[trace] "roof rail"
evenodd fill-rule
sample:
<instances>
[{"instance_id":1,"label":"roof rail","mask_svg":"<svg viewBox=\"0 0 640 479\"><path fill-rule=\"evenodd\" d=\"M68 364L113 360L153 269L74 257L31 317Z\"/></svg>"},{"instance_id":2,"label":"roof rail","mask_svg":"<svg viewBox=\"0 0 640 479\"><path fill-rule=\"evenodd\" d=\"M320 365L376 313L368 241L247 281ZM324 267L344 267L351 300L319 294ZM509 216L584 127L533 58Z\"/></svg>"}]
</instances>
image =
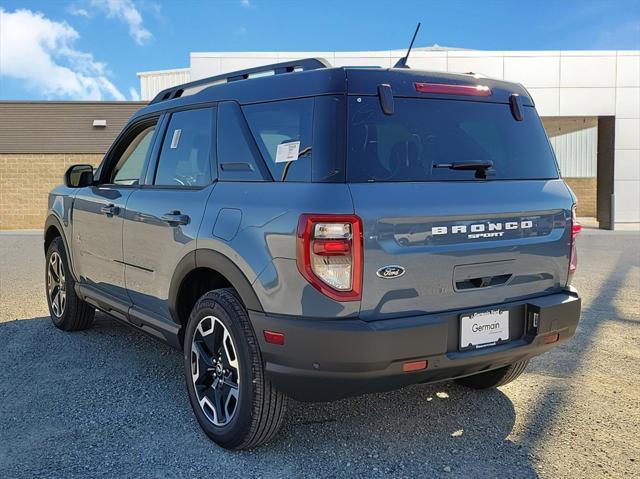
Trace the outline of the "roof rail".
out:
<instances>
[{"instance_id":1,"label":"roof rail","mask_svg":"<svg viewBox=\"0 0 640 479\"><path fill-rule=\"evenodd\" d=\"M298 60L284 62L261 66L223 74L194 81L176 86L163 90L157 94L149 104L153 104L172 99L194 94L216 84L226 83L241 80L248 79L253 76L261 76L261 74L278 74L326 68L332 67L326 60L319 58L307 58Z\"/></svg>"}]
</instances>

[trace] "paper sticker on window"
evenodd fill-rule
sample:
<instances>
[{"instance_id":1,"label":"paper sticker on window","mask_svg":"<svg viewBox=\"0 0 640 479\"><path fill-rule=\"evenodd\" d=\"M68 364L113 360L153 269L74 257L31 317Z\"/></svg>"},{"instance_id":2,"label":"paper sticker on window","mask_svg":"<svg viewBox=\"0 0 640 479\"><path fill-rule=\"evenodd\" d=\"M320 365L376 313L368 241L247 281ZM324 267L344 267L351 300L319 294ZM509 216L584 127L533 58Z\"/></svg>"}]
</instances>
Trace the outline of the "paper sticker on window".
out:
<instances>
[{"instance_id":1,"label":"paper sticker on window","mask_svg":"<svg viewBox=\"0 0 640 479\"><path fill-rule=\"evenodd\" d=\"M176 129L174 131L170 147L172 149L176 149L178 146L179 141L181 134L181 129Z\"/></svg>"},{"instance_id":2,"label":"paper sticker on window","mask_svg":"<svg viewBox=\"0 0 640 479\"><path fill-rule=\"evenodd\" d=\"M294 142L290 142L279 144L277 148L276 157L275 162L277 163L294 161L298 159L299 152L300 146L300 141L296 141Z\"/></svg>"}]
</instances>

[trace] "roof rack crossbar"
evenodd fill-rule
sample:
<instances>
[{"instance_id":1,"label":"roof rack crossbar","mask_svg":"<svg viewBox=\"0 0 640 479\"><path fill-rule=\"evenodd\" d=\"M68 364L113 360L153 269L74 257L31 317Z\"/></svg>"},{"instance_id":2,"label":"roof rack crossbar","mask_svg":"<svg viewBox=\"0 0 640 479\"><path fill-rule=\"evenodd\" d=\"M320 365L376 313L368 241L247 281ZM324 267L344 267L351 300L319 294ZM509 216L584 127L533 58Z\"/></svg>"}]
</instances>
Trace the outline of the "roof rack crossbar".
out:
<instances>
[{"instance_id":1,"label":"roof rack crossbar","mask_svg":"<svg viewBox=\"0 0 640 479\"><path fill-rule=\"evenodd\" d=\"M185 91L194 90L194 93L202 90L217 83L225 83L247 79L255 75L272 73L276 75L284 73L288 73L296 71L304 71L332 67L327 61L321 58L308 58L297 60L284 62L261 66L238 71L231 72L216 76L209 77L165 89L158 93L149 104L153 104L172 99L182 96Z\"/></svg>"}]
</instances>

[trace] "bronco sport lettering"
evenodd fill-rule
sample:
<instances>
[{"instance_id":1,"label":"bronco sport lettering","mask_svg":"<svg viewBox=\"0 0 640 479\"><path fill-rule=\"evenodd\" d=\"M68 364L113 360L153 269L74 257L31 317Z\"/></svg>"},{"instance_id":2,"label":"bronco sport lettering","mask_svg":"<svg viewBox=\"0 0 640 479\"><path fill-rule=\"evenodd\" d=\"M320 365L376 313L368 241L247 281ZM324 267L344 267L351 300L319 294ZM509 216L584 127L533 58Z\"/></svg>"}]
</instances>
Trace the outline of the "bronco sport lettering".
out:
<instances>
[{"instance_id":1,"label":"bronco sport lettering","mask_svg":"<svg viewBox=\"0 0 640 479\"><path fill-rule=\"evenodd\" d=\"M524 220L519 222L515 221L506 222L504 223L500 222L492 223L494 222L481 223L466 225L455 225L451 227L445 226L434 226L431 230L432 235L455 234L471 232L471 233L494 232L494 236L502 236L503 230L529 229L533 227L533 221L528 220ZM478 237L473 235L469 235L469 237Z\"/></svg>"}]
</instances>

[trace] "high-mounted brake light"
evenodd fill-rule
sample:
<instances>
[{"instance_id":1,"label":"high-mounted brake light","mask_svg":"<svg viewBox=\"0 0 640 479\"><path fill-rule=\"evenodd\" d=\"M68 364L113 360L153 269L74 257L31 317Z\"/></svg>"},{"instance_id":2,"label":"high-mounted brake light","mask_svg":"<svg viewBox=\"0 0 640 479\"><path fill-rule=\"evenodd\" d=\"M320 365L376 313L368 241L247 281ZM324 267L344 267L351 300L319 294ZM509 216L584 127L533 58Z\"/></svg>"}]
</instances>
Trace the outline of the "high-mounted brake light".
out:
<instances>
[{"instance_id":1,"label":"high-mounted brake light","mask_svg":"<svg viewBox=\"0 0 640 479\"><path fill-rule=\"evenodd\" d=\"M490 87L483 85L462 85L452 84L430 83L415 83L415 87L417 91L423 93L446 94L469 96L473 96L486 97L491 96L492 93Z\"/></svg>"},{"instance_id":2,"label":"high-mounted brake light","mask_svg":"<svg viewBox=\"0 0 640 479\"><path fill-rule=\"evenodd\" d=\"M577 221L576 207L575 203L572 207L571 224L570 249L570 253L568 273L568 282L570 282L573 275L577 267L577 253L575 241L576 237L580 233L582 228L580 224Z\"/></svg>"},{"instance_id":3,"label":"high-mounted brake light","mask_svg":"<svg viewBox=\"0 0 640 479\"><path fill-rule=\"evenodd\" d=\"M298 269L305 279L320 292L337 301L356 301L361 299L362 270L363 266L362 241L362 224L360 218L354 215L326 215L302 214L299 220L297 232L297 251L296 255Z\"/></svg>"}]
</instances>

